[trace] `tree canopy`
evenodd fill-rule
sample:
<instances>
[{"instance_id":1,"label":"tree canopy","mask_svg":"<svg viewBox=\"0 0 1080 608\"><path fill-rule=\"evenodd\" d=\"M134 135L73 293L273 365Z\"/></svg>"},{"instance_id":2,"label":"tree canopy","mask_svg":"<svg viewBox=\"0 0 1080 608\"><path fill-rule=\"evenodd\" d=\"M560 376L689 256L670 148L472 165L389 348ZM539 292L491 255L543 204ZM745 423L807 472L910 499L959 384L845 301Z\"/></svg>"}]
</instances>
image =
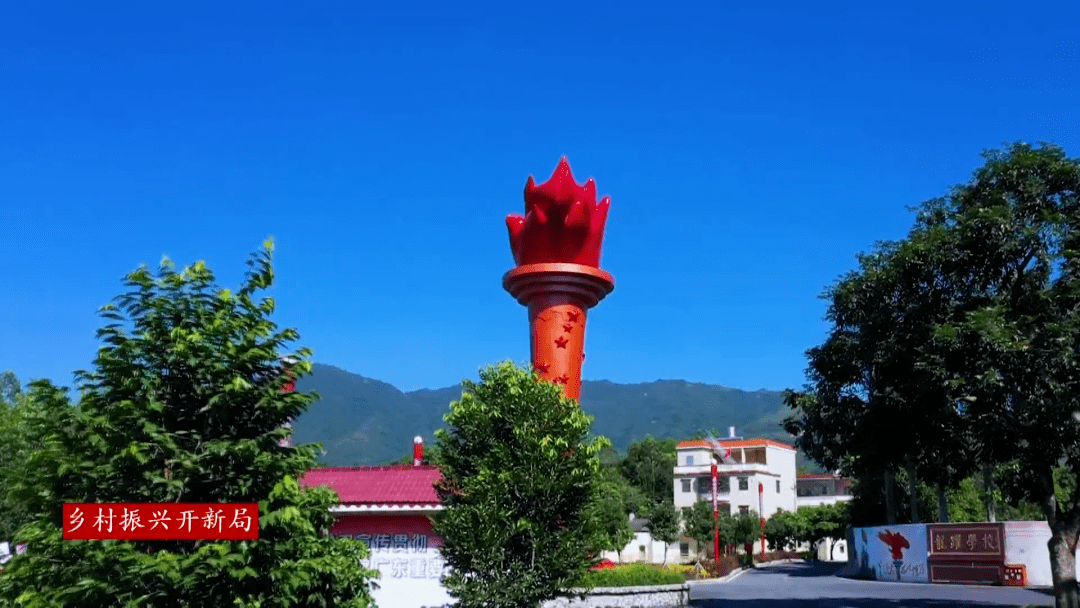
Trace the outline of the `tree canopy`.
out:
<instances>
[{"instance_id":1,"label":"tree canopy","mask_svg":"<svg viewBox=\"0 0 1080 608\"><path fill-rule=\"evenodd\" d=\"M1080 497L1073 486L1061 494L1060 471L1073 477L1080 469L1080 429L1075 414L1080 408L1080 264L1080 160L1068 158L1058 146L1017 144L984 153L985 163L968 182L921 206L906 240L881 244L826 293L832 330L822 345L809 351L808 387L801 393L788 393L787 402L794 412L785 425L801 447L821 464L863 476L905 470L914 520L918 518L916 488L920 477L943 488L957 485L980 466L988 470L1020 458L1029 473L1028 495L1040 505L1051 529L1050 551L1058 606L1080 606L1075 579L1075 550L1080 528Z\"/></svg>"},{"instance_id":2,"label":"tree canopy","mask_svg":"<svg viewBox=\"0 0 1080 608\"><path fill-rule=\"evenodd\" d=\"M209 269L201 262L178 271L165 259L156 275L144 266L126 276L127 292L100 310L107 324L97 333L103 344L91 370L77 373L77 401L73 407L68 392L45 381L33 382L28 398L37 405L26 426L41 442L26 466L36 474L16 481L16 491L36 516L15 538L28 545L25 553L12 559L0 580L0 596L30 607L242 606L246 607L371 606L368 582L374 574L359 565L367 550L358 540L330 537L331 507L339 501L328 489L300 489L296 479L315 462L316 446L283 447L278 443L289 433L283 426L307 408L315 396L284 391L288 373L302 375L311 369L307 349L285 350L299 336L294 329L280 329L270 320L275 301L257 295L272 285L271 244L266 249L252 257L246 277L236 292L217 287ZM252 541L103 541L63 542L61 534L61 505L65 502L250 502L259 503L259 539Z\"/></svg>"},{"instance_id":3,"label":"tree canopy","mask_svg":"<svg viewBox=\"0 0 1080 608\"><path fill-rule=\"evenodd\" d=\"M607 441L590 435L591 419L558 386L508 362L482 369L479 382L464 381L461 399L453 403L446 418L447 428L436 433L443 475L436 488L445 510L434 519L434 530L444 538L443 556L452 569L443 582L461 607L532 608L581 584L586 570L598 560L600 549L612 543L596 514L600 491L600 453Z\"/></svg>"}]
</instances>

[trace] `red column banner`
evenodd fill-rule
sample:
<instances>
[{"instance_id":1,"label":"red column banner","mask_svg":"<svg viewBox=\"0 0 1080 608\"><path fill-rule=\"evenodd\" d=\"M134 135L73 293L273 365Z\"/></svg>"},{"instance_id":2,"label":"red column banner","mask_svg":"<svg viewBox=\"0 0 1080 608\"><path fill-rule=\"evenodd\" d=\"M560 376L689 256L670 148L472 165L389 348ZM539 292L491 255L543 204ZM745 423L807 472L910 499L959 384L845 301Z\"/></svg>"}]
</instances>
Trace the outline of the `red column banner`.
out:
<instances>
[{"instance_id":1,"label":"red column banner","mask_svg":"<svg viewBox=\"0 0 1080 608\"><path fill-rule=\"evenodd\" d=\"M63 540L257 540L259 527L257 503L64 503L63 508Z\"/></svg>"}]
</instances>

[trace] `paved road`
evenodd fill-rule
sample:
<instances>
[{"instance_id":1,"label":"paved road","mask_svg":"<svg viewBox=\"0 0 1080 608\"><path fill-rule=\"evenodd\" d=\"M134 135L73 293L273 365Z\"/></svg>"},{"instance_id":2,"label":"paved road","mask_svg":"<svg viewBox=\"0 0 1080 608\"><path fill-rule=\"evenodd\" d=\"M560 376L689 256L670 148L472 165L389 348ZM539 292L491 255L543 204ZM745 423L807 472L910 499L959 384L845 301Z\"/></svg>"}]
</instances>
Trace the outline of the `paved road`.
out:
<instances>
[{"instance_id":1,"label":"paved road","mask_svg":"<svg viewBox=\"0 0 1080 608\"><path fill-rule=\"evenodd\" d=\"M691 587L691 605L696 608L962 608L1000 606L1015 607L1030 604L1053 606L1053 599L1049 591L1002 587L918 584L852 580L835 576L841 565L836 564L791 563L760 568L742 573L725 583L704 581Z\"/></svg>"}]
</instances>

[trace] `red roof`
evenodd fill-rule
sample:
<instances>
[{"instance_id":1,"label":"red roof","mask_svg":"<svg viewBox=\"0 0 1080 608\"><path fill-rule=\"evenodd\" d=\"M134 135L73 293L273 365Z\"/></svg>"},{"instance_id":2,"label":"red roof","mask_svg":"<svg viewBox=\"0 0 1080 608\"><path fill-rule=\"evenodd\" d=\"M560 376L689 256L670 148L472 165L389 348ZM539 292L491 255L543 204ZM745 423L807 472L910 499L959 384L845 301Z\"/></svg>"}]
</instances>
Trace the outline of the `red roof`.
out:
<instances>
[{"instance_id":1,"label":"red roof","mask_svg":"<svg viewBox=\"0 0 1080 608\"><path fill-rule=\"evenodd\" d=\"M790 450L794 450L794 447L774 440L762 438L755 439L741 439L737 440L725 439L716 440L725 448L746 448L771 446ZM677 448L708 448L712 447L706 440L688 440L677 443Z\"/></svg>"},{"instance_id":2,"label":"red roof","mask_svg":"<svg viewBox=\"0 0 1080 608\"><path fill-rule=\"evenodd\" d=\"M441 478L438 468L434 466L367 466L320 468L308 470L300 479L300 484L311 487L329 487L337 492L343 505L393 505L397 506L436 505L441 504L432 484Z\"/></svg>"}]
</instances>

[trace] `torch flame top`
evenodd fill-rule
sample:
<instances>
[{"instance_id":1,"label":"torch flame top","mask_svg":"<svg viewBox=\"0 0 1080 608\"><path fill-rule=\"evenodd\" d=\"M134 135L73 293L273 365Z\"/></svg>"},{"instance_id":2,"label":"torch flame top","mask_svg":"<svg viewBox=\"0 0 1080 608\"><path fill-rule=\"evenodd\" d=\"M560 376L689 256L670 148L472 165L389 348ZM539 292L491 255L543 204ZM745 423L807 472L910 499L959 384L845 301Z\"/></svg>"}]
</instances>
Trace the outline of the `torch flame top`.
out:
<instances>
[{"instance_id":1,"label":"torch flame top","mask_svg":"<svg viewBox=\"0 0 1080 608\"><path fill-rule=\"evenodd\" d=\"M575 181L568 162L564 155L547 183L536 185L532 175L528 179L525 188L525 215L511 214L506 219L515 262L520 265L540 263L574 263L598 267L603 236L610 200L607 196L597 203L595 183L591 178L582 185Z\"/></svg>"}]
</instances>

